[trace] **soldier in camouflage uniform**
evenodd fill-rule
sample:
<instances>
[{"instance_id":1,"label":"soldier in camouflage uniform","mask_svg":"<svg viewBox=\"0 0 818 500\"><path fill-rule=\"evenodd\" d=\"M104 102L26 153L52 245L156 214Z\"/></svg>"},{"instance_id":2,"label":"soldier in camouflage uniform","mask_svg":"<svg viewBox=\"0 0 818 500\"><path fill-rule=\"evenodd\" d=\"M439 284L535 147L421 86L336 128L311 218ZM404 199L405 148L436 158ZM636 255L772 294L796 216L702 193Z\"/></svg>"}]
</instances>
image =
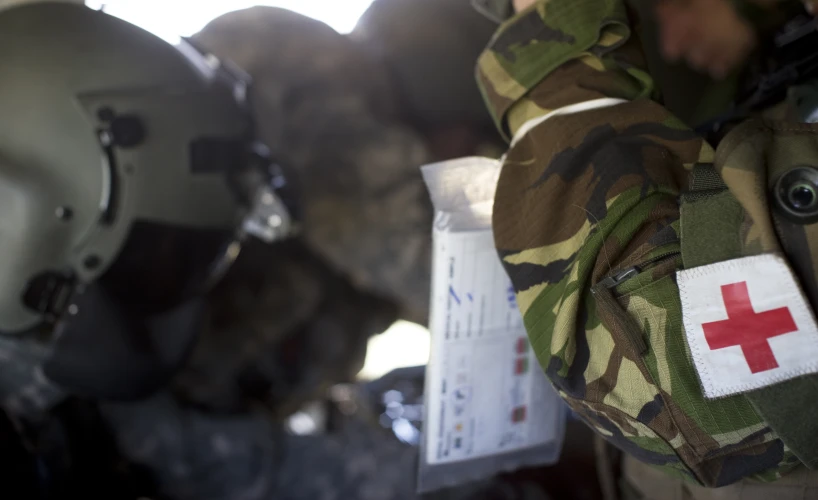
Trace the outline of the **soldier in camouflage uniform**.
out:
<instances>
[{"instance_id":1,"label":"soldier in camouflage uniform","mask_svg":"<svg viewBox=\"0 0 818 500\"><path fill-rule=\"evenodd\" d=\"M560 394L587 424L630 456L661 471L648 472L630 458L625 472L647 498L818 498L818 481L812 471L818 430L803 402L813 402L814 375L792 378L718 398L706 397L686 337L676 272L749 256L785 255L802 282L788 290L816 307L812 227L780 216L777 197L766 194L773 181L799 164L815 164L814 125L750 122L732 131L716 150L661 106L634 27L639 23L621 0L513 2L524 8L514 16L510 2L478 2L503 22L478 64L478 82L500 132L511 142L497 188L493 223L497 250L517 292L518 303L539 361ZM661 488L645 487L652 481Z\"/></svg>"}]
</instances>

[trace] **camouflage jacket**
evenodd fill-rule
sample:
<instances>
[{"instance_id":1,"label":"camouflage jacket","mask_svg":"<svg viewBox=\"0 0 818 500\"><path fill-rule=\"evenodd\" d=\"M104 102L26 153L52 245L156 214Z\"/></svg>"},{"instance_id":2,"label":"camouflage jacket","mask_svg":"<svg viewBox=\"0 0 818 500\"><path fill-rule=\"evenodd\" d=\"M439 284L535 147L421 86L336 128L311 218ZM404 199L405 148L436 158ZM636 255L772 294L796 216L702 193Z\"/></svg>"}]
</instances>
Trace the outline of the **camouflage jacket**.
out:
<instances>
[{"instance_id":1,"label":"camouflage jacket","mask_svg":"<svg viewBox=\"0 0 818 500\"><path fill-rule=\"evenodd\" d=\"M690 173L694 164L714 162L715 150L655 101L655 89L624 4L618 0L552 0L542 1L504 22L479 60L477 79L497 126L512 145L505 158L495 200L493 225L497 250L516 289L518 303L539 362L564 399L594 429L624 451L667 472L707 486L722 486L746 477L770 481L799 466L798 460L744 395L705 399L685 340L679 294L674 272L683 267L679 196L690 187ZM728 227L742 244L730 258L776 249L767 209L760 201L740 200L736 225ZM627 281L618 282L624 271L632 271ZM753 215L756 232L746 230ZM720 172L729 186L731 173Z\"/></svg>"}]
</instances>

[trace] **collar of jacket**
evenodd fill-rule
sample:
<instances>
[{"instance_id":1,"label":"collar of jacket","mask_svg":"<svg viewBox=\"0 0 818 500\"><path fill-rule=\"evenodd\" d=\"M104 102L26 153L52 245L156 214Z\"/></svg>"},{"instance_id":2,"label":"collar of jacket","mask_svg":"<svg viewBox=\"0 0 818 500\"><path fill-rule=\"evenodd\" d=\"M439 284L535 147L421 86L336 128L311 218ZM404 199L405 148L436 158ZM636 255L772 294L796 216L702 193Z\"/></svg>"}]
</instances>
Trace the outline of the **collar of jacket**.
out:
<instances>
[{"instance_id":1,"label":"collar of jacket","mask_svg":"<svg viewBox=\"0 0 818 500\"><path fill-rule=\"evenodd\" d=\"M481 14L490 20L499 24L504 22L509 19L514 15L514 10L512 0L471 0L473 7Z\"/></svg>"}]
</instances>

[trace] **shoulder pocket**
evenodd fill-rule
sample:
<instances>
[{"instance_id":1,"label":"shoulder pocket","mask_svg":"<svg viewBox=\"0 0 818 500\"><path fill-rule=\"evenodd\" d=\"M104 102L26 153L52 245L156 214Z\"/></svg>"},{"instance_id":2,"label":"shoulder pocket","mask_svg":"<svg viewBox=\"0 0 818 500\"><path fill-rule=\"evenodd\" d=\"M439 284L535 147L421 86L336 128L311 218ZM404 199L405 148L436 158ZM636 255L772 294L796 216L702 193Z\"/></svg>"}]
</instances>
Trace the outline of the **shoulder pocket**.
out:
<instances>
[{"instance_id":1,"label":"shoulder pocket","mask_svg":"<svg viewBox=\"0 0 818 500\"><path fill-rule=\"evenodd\" d=\"M615 338L620 339L633 356L642 356L647 350L647 344L641 330L641 325L629 314L625 310L620 302L622 296L654 282L662 277L672 274L681 263L680 251L674 245L661 251L655 256L646 260L640 264L615 272L592 287L591 291L597 303L597 308L603 323L610 329Z\"/></svg>"},{"instance_id":2,"label":"shoulder pocket","mask_svg":"<svg viewBox=\"0 0 818 500\"><path fill-rule=\"evenodd\" d=\"M779 466L787 459L783 445L743 396L711 400L705 399L690 356L683 329L681 306L675 272L683 266L678 243L654 252L656 256L632 268L613 273L592 288L600 321L610 332L615 343L621 347L624 356L637 367L638 372L620 373L618 384L634 388L642 376L655 392L654 399L640 408L619 408L629 413L667 443L673 450L677 458L699 483L713 487L722 486ZM626 397L620 401L610 397L606 402L615 405L629 405Z\"/></svg>"}]
</instances>

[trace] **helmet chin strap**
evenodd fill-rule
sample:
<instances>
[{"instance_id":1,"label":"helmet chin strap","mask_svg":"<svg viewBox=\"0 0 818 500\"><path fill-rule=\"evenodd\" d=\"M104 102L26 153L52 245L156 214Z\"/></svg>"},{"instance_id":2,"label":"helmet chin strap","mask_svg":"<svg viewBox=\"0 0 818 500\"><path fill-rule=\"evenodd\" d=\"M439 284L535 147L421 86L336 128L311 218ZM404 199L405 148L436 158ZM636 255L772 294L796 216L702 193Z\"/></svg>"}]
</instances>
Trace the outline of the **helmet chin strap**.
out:
<instances>
[{"instance_id":1,"label":"helmet chin strap","mask_svg":"<svg viewBox=\"0 0 818 500\"><path fill-rule=\"evenodd\" d=\"M67 321L59 325L53 350L43 365L43 371L48 378L64 389L80 396L117 401L129 401L145 398L165 386L186 360L202 327L205 317L205 298L196 298L160 315L144 317L118 303L99 285L92 283L77 294L68 309Z\"/></svg>"}]
</instances>

